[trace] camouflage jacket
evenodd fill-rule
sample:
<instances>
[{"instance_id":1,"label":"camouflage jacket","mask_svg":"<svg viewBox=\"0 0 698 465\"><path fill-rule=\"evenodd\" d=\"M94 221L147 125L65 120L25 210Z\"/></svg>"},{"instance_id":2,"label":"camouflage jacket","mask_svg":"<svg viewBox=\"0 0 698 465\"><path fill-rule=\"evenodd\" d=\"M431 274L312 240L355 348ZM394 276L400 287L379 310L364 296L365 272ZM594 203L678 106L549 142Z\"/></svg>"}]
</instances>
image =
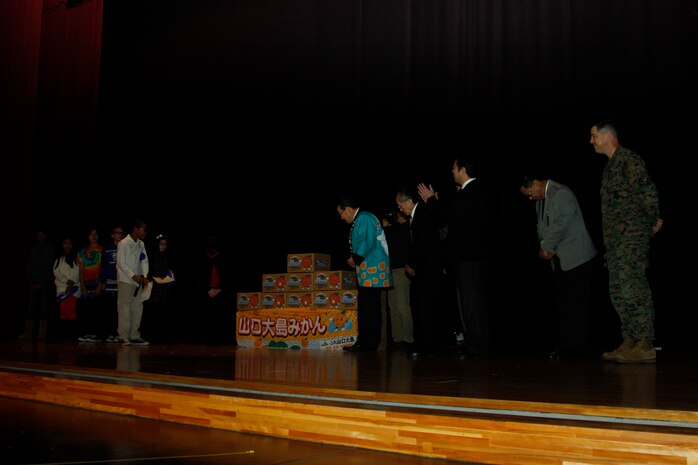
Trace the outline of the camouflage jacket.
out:
<instances>
[{"instance_id":1,"label":"camouflage jacket","mask_svg":"<svg viewBox=\"0 0 698 465\"><path fill-rule=\"evenodd\" d=\"M601 190L602 226L605 246L615 245L622 240L647 240L652 235L652 228L660 217L658 195L656 188L651 180L641 156L630 150L618 145L614 154L607 163L602 174Z\"/></svg>"}]
</instances>

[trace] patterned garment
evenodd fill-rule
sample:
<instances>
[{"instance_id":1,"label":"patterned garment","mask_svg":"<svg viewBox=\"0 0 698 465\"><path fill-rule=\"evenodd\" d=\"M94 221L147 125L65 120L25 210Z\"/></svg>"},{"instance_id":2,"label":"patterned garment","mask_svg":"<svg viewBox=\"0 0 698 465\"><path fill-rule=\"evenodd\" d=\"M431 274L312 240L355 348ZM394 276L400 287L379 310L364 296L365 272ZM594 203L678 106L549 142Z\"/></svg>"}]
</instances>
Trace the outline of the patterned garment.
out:
<instances>
[{"instance_id":1,"label":"patterned garment","mask_svg":"<svg viewBox=\"0 0 698 465\"><path fill-rule=\"evenodd\" d=\"M364 260L356 265L357 285L363 287L378 287L385 288L392 287L392 276L386 238L380 220L374 215L365 211L360 211L353 222L350 235L350 241L353 256L361 256Z\"/></svg>"},{"instance_id":2,"label":"patterned garment","mask_svg":"<svg viewBox=\"0 0 698 465\"><path fill-rule=\"evenodd\" d=\"M90 244L79 252L77 259L78 265L81 267L85 283L88 288L99 283L102 259L104 252L103 246L99 244Z\"/></svg>"}]
</instances>

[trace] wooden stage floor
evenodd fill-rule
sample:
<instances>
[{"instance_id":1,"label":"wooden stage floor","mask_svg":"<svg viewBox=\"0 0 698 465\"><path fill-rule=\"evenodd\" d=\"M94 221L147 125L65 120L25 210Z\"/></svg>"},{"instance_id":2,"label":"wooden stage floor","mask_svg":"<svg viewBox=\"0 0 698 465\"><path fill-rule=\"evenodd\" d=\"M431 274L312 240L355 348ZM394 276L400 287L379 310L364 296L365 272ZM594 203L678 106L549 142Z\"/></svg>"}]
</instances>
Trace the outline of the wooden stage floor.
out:
<instances>
[{"instance_id":1,"label":"wooden stage floor","mask_svg":"<svg viewBox=\"0 0 698 465\"><path fill-rule=\"evenodd\" d=\"M174 399L182 391L215 399L228 396L242 402L282 403L335 409L332 413L314 411L320 419L335 416L334 423L344 423L346 446L451 459L472 463L698 463L698 365L695 350L660 351L657 364L625 365L600 361L600 356L549 359L539 352L503 351L488 359L474 359L445 354L411 360L403 351L352 353L344 351L247 349L232 346L162 344L143 347L113 345L113 344L0 341L0 395L91 409L96 385L109 385L125 397L124 385L135 389L153 389ZM480 432L487 444L480 442L460 451L452 445L424 447L424 437L433 433L429 428L458 432L459 437L470 437L471 431L507 425L501 430L522 442L516 454L503 454L501 446L493 446L503 439ZM299 429L296 435L280 425L282 414L269 416L270 426L250 426L249 422L229 428L236 431L343 445L322 431L313 432L310 425ZM97 410L220 428L228 427L211 418L203 419L190 413L164 414L164 407L128 410L125 405L103 401ZM402 435L387 441L366 441L367 436L374 435L366 420L378 412L388 412L381 425ZM88 389L73 385L63 388L74 398L69 403L57 400L60 395L50 391L56 383L92 383L90 401L81 395ZM543 445L551 436L576 441L555 455L560 446ZM413 418L422 430L420 433L400 423L387 423ZM588 445L611 437L628 442L621 446L609 444ZM539 461L535 452L525 451L529 442L538 444ZM434 418L448 419L437 427L430 423ZM349 421L346 416L367 416ZM605 457L603 449L616 450ZM247 405L256 412L260 405ZM191 421L179 421L188 414Z\"/></svg>"},{"instance_id":2,"label":"wooden stage floor","mask_svg":"<svg viewBox=\"0 0 698 465\"><path fill-rule=\"evenodd\" d=\"M280 386L311 387L386 393L551 403L560 403L649 409L698 411L698 354L694 351L659 352L657 364L618 364L600 361L600 357L581 357L564 359L549 359L541 353L512 351L485 359L471 359L448 355L437 355L414 360L401 351L382 351L371 353L348 353L344 351L249 349L232 346L212 346L181 344L153 345L140 347L111 344L22 342L13 340L0 341L0 362L21 362L50 365L64 370L99 369L158 375L167 375L197 378L204 384L209 380L245 381Z\"/></svg>"}]
</instances>

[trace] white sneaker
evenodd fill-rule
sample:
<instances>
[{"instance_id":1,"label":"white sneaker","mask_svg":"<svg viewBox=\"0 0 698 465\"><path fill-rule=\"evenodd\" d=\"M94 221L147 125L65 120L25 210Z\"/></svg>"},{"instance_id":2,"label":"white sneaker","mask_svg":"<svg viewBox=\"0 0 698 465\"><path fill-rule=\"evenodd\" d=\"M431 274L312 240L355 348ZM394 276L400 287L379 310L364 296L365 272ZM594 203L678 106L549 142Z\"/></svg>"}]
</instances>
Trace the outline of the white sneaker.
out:
<instances>
[{"instance_id":1,"label":"white sneaker","mask_svg":"<svg viewBox=\"0 0 698 465\"><path fill-rule=\"evenodd\" d=\"M132 345L136 345L143 346L149 345L149 342L142 339L142 338L139 338L135 339L131 339L130 342Z\"/></svg>"}]
</instances>

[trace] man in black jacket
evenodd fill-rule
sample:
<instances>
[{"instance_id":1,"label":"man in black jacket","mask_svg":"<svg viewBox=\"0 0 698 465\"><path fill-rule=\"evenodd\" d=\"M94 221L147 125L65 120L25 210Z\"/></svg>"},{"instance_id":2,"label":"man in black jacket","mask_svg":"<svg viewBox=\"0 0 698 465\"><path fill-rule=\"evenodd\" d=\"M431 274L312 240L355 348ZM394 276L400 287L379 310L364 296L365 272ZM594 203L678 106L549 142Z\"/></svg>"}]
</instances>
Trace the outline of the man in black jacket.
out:
<instances>
[{"instance_id":1,"label":"man in black jacket","mask_svg":"<svg viewBox=\"0 0 698 465\"><path fill-rule=\"evenodd\" d=\"M454 275L458 298L458 311L465 336L466 353L471 356L486 357L490 350L490 341L487 304L487 283L489 271L489 257L491 250L488 238L492 236L489 201L483 181L476 178L476 167L472 161L459 157L453 161L452 172L458 191L450 209L443 213L436 193L432 187L422 184L418 185L418 192L429 208L445 218L448 229L444 251L450 270Z\"/></svg>"}]
</instances>

